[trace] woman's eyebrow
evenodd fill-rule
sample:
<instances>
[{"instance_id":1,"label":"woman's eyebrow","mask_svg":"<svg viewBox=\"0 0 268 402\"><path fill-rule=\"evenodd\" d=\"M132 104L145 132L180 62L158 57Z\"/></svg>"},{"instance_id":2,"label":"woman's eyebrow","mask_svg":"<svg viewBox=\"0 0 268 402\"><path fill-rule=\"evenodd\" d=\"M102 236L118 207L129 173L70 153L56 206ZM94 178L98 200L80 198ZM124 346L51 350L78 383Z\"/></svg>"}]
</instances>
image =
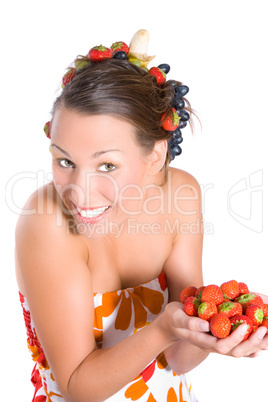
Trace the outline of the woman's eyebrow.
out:
<instances>
[{"instance_id":1,"label":"woman's eyebrow","mask_svg":"<svg viewBox=\"0 0 268 402\"><path fill-rule=\"evenodd\" d=\"M57 148L63 153L67 155L69 157L71 156L68 154L69 153L65 151L61 148L55 144L51 144L51 147L53 147L53 146Z\"/></svg>"},{"instance_id":2,"label":"woman's eyebrow","mask_svg":"<svg viewBox=\"0 0 268 402\"><path fill-rule=\"evenodd\" d=\"M100 156L105 153L115 151L119 152L123 152L122 150L116 149L109 149L107 150L99 151L92 154L90 157L92 159L98 158ZM51 148L53 146L57 148L63 153L69 157L71 157L67 151L65 151L61 148L55 144L51 144Z\"/></svg>"},{"instance_id":3,"label":"woman's eyebrow","mask_svg":"<svg viewBox=\"0 0 268 402\"><path fill-rule=\"evenodd\" d=\"M95 159L93 158L97 158L101 155L108 152L115 152L113 151L123 152L122 150L116 149L109 149L107 150L99 151L92 154L90 158Z\"/></svg>"}]
</instances>

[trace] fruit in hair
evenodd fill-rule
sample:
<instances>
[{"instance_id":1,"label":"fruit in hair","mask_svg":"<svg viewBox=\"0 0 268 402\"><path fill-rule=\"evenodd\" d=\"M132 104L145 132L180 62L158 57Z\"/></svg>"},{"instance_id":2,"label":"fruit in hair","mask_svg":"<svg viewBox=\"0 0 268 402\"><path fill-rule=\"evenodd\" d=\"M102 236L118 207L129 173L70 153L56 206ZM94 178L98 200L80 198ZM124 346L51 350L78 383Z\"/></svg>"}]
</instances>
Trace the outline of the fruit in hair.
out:
<instances>
[{"instance_id":1,"label":"fruit in hair","mask_svg":"<svg viewBox=\"0 0 268 402\"><path fill-rule=\"evenodd\" d=\"M166 75L164 71L157 67L152 67L148 72L150 73L148 74L155 76L157 81L157 84L161 85L162 83L163 85L166 80Z\"/></svg>"},{"instance_id":2,"label":"fruit in hair","mask_svg":"<svg viewBox=\"0 0 268 402\"><path fill-rule=\"evenodd\" d=\"M123 51L117 51L117 52L113 54L113 58L115 59L122 60L126 60L127 58L127 53Z\"/></svg>"},{"instance_id":3,"label":"fruit in hair","mask_svg":"<svg viewBox=\"0 0 268 402\"><path fill-rule=\"evenodd\" d=\"M51 138L50 135L50 129L51 123L49 120L44 126L44 128L43 128L46 135L49 139Z\"/></svg>"},{"instance_id":4,"label":"fruit in hair","mask_svg":"<svg viewBox=\"0 0 268 402\"><path fill-rule=\"evenodd\" d=\"M62 80L62 88L64 89L67 84L72 81L76 73L76 69L74 68L70 68L72 69L69 69L63 77Z\"/></svg>"},{"instance_id":5,"label":"fruit in hair","mask_svg":"<svg viewBox=\"0 0 268 402\"><path fill-rule=\"evenodd\" d=\"M96 46L90 49L88 55L88 57L91 61L96 62L112 58L113 53L111 49L101 45L100 46Z\"/></svg>"},{"instance_id":6,"label":"fruit in hair","mask_svg":"<svg viewBox=\"0 0 268 402\"><path fill-rule=\"evenodd\" d=\"M158 68L162 70L165 74L168 74L170 70L170 66L169 65L165 63L166 64L162 64L158 65Z\"/></svg>"},{"instance_id":7,"label":"fruit in hair","mask_svg":"<svg viewBox=\"0 0 268 402\"><path fill-rule=\"evenodd\" d=\"M166 113L162 114L161 118L162 124L163 129L169 131L174 131L179 126L180 118L174 108L171 108L171 112L167 114Z\"/></svg>"},{"instance_id":8,"label":"fruit in hair","mask_svg":"<svg viewBox=\"0 0 268 402\"><path fill-rule=\"evenodd\" d=\"M117 52L122 51L126 53L127 55L129 51L129 49L128 45L124 42L120 41L121 42L114 42L111 46L111 48L113 55Z\"/></svg>"}]
</instances>

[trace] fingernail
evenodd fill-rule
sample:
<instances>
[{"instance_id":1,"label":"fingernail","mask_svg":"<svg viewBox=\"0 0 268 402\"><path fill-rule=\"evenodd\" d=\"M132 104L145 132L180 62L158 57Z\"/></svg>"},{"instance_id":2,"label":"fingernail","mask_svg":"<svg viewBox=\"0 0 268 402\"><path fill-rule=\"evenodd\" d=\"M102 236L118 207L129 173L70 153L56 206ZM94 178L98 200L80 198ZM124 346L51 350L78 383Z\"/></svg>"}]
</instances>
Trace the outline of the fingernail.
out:
<instances>
[{"instance_id":1,"label":"fingernail","mask_svg":"<svg viewBox=\"0 0 268 402\"><path fill-rule=\"evenodd\" d=\"M248 327L248 326L243 324L239 326L239 332L241 336L243 336L247 333Z\"/></svg>"},{"instance_id":2,"label":"fingernail","mask_svg":"<svg viewBox=\"0 0 268 402\"><path fill-rule=\"evenodd\" d=\"M261 327L260 329L259 327L258 333L258 337L260 340L263 339L267 332L267 331L266 327Z\"/></svg>"},{"instance_id":3,"label":"fingernail","mask_svg":"<svg viewBox=\"0 0 268 402\"><path fill-rule=\"evenodd\" d=\"M199 330L204 332L208 332L209 330L209 323L207 321L203 320L204 321L201 321L198 325Z\"/></svg>"}]
</instances>

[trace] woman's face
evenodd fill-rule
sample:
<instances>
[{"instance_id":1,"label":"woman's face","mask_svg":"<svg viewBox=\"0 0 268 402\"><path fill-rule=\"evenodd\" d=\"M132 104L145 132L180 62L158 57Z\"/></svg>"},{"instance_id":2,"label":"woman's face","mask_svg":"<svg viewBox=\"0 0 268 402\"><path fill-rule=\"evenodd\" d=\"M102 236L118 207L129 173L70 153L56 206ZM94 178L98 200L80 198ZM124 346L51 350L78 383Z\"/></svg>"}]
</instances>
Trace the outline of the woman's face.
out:
<instances>
[{"instance_id":1,"label":"woman's face","mask_svg":"<svg viewBox=\"0 0 268 402\"><path fill-rule=\"evenodd\" d=\"M141 212L144 189L150 178L148 172L150 161L136 141L133 126L127 122L107 115L84 115L74 111L69 111L63 108L58 108L54 114L51 132L51 145L53 178L54 184L64 204L71 213L77 226L86 233L94 224L102 225L107 224L107 220L118 224L127 218Z\"/></svg>"}]
</instances>

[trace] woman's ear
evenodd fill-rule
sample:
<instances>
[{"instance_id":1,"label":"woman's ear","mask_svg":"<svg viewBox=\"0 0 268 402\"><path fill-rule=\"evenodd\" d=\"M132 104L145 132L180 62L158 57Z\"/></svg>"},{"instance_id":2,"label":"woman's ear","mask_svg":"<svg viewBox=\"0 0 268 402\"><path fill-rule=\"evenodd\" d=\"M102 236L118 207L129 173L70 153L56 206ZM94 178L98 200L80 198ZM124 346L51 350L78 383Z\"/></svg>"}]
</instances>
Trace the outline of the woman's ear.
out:
<instances>
[{"instance_id":1,"label":"woman's ear","mask_svg":"<svg viewBox=\"0 0 268 402\"><path fill-rule=\"evenodd\" d=\"M166 160L167 150L167 142L166 140L162 140L156 142L153 150L149 157L149 173L153 175L161 171L164 165Z\"/></svg>"}]
</instances>

